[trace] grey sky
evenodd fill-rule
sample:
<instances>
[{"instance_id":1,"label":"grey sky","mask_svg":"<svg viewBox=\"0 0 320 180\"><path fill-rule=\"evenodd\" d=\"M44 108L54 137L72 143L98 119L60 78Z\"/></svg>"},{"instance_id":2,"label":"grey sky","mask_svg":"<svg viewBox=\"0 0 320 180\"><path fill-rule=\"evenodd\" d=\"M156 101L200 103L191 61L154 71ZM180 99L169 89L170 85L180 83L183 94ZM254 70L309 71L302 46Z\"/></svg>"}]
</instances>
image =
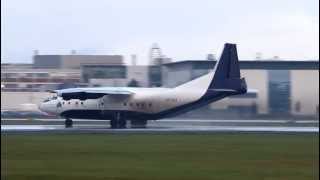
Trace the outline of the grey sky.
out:
<instances>
[{"instance_id":1,"label":"grey sky","mask_svg":"<svg viewBox=\"0 0 320 180\"><path fill-rule=\"evenodd\" d=\"M248 0L234 1L228 0L221 1L207 0L163 0L159 1L149 0L30 0L1 0L1 56L2 62L32 62L33 49L38 49L41 54L68 54L72 48L81 54L120 54L125 56L126 61L130 61L130 54L137 54L139 64L147 64L148 53L152 43L157 42L166 56L170 57L175 60L194 59L204 59L209 52L219 55L224 42L238 43L238 54L241 59L253 59L256 52L262 52L264 59L277 55L284 59L319 59L319 2L315 0L270 0L266 1Z\"/></svg>"}]
</instances>

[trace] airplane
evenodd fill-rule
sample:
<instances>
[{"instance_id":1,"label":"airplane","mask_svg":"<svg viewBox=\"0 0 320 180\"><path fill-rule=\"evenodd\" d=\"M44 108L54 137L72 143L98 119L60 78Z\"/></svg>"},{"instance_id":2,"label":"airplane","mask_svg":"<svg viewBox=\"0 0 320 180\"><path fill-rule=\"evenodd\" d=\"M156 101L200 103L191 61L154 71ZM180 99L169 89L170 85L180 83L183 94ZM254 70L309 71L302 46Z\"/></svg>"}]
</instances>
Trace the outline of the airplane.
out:
<instances>
[{"instance_id":1,"label":"airplane","mask_svg":"<svg viewBox=\"0 0 320 180\"><path fill-rule=\"evenodd\" d=\"M39 106L39 109L50 114L55 114L59 115L65 119L65 128L72 127L73 123L72 119L97 119L110 120L110 125L112 129L126 128L127 119L131 121L131 127L145 127L148 120L157 120L172 117L195 109L209 104L229 96L243 94L247 93L247 87L245 78L241 78L238 58L236 44L225 43L222 53L214 68L209 73L183 84L173 88L166 88L158 87L154 88L112 87L72 88L50 91L56 95L43 101Z\"/></svg>"}]
</instances>

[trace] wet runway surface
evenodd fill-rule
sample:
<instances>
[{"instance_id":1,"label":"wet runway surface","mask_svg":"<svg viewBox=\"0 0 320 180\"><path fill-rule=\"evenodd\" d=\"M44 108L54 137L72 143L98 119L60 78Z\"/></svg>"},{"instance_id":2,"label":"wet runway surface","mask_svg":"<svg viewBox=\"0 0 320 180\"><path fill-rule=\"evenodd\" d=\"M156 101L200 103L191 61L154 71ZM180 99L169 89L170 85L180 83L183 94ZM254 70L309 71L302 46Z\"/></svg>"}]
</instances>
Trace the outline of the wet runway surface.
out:
<instances>
[{"instance_id":1,"label":"wet runway surface","mask_svg":"<svg viewBox=\"0 0 320 180\"><path fill-rule=\"evenodd\" d=\"M75 120L73 128L65 128L63 124L63 120L41 120L30 123L28 120L24 120L16 121L16 123L12 123L13 121L9 120L1 125L1 134L12 133L212 133L231 132L254 133L319 133L318 120L308 120L310 121L303 120L294 122L283 120L173 120L167 119L169 120L153 121L148 122L147 128L110 129L109 122L103 121ZM25 121L29 123L29 124L24 123L22 124L18 122Z\"/></svg>"}]
</instances>

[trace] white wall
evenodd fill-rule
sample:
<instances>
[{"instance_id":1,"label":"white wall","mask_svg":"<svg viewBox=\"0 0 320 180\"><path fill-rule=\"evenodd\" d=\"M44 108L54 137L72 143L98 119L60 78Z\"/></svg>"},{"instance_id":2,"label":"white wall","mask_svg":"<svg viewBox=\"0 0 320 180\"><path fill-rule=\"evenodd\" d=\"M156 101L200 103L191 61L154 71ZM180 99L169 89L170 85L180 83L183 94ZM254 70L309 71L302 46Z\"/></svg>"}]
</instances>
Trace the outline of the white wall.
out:
<instances>
[{"instance_id":1,"label":"white wall","mask_svg":"<svg viewBox=\"0 0 320 180\"><path fill-rule=\"evenodd\" d=\"M225 109L229 107L231 105L242 105L249 106L256 102L257 106L257 110L259 114L267 114L269 110L268 107L268 75L266 70L241 70L241 76L246 78L247 85L248 89L254 89L258 91L257 96L256 98L245 99L243 98L239 99L233 98L226 98L214 103L210 105L211 108L218 109Z\"/></svg>"},{"instance_id":2,"label":"white wall","mask_svg":"<svg viewBox=\"0 0 320 180\"><path fill-rule=\"evenodd\" d=\"M129 83L132 80L130 79L134 79L138 81L140 86L145 87L147 87L149 84L148 73L149 67L147 66L127 66L127 78Z\"/></svg>"},{"instance_id":3,"label":"white wall","mask_svg":"<svg viewBox=\"0 0 320 180\"><path fill-rule=\"evenodd\" d=\"M317 106L319 106L319 71L317 70L293 70L289 73L291 73L291 109L293 114L304 115L312 115L317 114ZM296 108L296 103L297 103L300 102L300 109L299 112Z\"/></svg>"}]
</instances>

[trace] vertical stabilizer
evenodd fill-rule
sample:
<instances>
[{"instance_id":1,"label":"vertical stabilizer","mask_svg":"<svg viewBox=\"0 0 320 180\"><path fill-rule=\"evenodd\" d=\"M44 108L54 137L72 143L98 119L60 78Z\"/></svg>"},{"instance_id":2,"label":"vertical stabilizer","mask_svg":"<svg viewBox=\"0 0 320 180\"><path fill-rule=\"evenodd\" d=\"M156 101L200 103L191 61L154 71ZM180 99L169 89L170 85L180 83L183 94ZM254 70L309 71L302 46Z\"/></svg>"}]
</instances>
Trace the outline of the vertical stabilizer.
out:
<instances>
[{"instance_id":1,"label":"vertical stabilizer","mask_svg":"<svg viewBox=\"0 0 320 180\"><path fill-rule=\"evenodd\" d=\"M208 89L226 91L239 91L245 93L246 91L246 83L243 77L242 79L240 73L239 59L238 61L237 49L235 44L232 44L226 43L220 58L215 66L213 77Z\"/></svg>"}]
</instances>

